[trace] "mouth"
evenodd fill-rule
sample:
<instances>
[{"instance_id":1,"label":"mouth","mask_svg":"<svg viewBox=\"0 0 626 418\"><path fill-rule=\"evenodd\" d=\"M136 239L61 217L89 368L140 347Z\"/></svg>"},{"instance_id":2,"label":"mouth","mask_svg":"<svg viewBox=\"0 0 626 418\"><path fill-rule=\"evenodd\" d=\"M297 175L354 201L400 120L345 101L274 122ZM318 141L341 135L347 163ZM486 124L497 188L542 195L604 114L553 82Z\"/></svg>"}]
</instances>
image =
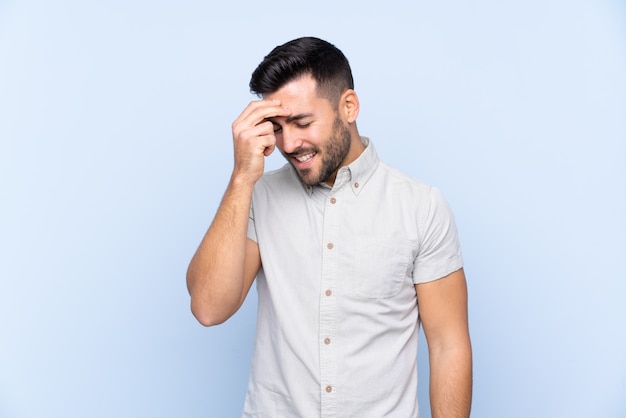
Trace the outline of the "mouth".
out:
<instances>
[{"instance_id":1,"label":"mouth","mask_svg":"<svg viewBox=\"0 0 626 418\"><path fill-rule=\"evenodd\" d=\"M302 164L306 164L307 162L311 161L316 154L316 152L306 152L308 153L297 155L298 156L293 156L293 158Z\"/></svg>"}]
</instances>

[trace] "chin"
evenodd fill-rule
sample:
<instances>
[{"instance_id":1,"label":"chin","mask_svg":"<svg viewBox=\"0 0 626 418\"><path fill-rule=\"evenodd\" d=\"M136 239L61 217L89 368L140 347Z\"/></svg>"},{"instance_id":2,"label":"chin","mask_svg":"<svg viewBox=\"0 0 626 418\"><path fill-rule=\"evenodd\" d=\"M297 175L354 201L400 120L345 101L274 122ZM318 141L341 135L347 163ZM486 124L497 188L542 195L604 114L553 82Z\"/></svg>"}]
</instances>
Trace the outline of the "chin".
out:
<instances>
[{"instance_id":1,"label":"chin","mask_svg":"<svg viewBox=\"0 0 626 418\"><path fill-rule=\"evenodd\" d=\"M316 176L311 173L310 169L308 169L303 172L297 172L300 180L305 186L313 186L318 184L321 180L318 180Z\"/></svg>"}]
</instances>

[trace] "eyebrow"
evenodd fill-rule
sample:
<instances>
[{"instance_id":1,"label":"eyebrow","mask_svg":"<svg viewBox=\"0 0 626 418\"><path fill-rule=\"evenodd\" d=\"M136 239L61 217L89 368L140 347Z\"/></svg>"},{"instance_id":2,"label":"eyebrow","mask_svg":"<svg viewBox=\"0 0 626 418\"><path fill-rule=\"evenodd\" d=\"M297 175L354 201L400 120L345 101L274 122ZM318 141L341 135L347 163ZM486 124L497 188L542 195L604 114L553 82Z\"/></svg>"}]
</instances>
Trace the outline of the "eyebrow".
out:
<instances>
[{"instance_id":1,"label":"eyebrow","mask_svg":"<svg viewBox=\"0 0 626 418\"><path fill-rule=\"evenodd\" d=\"M286 123L292 123L292 122L307 118L315 116L311 113L306 113L304 114L300 114L287 117L285 120Z\"/></svg>"}]
</instances>

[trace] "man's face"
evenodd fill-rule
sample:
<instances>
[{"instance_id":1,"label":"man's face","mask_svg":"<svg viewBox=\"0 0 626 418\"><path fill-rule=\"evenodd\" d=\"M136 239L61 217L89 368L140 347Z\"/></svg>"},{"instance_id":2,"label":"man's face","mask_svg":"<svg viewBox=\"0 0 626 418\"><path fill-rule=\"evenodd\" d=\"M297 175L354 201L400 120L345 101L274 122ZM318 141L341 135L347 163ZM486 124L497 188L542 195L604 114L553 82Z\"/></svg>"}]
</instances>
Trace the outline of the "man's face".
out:
<instances>
[{"instance_id":1,"label":"man's face","mask_svg":"<svg viewBox=\"0 0 626 418\"><path fill-rule=\"evenodd\" d=\"M280 100L282 106L290 110L292 114L288 117L279 117L271 118L275 130L276 144L283 155L292 165L296 170L303 184L308 185L315 185L323 181L330 184L334 183L337 170L352 161L346 161L350 152L352 140L348 127L328 100L317 95L315 80L310 76L304 76L288 83L276 92L265 95L265 98Z\"/></svg>"}]
</instances>

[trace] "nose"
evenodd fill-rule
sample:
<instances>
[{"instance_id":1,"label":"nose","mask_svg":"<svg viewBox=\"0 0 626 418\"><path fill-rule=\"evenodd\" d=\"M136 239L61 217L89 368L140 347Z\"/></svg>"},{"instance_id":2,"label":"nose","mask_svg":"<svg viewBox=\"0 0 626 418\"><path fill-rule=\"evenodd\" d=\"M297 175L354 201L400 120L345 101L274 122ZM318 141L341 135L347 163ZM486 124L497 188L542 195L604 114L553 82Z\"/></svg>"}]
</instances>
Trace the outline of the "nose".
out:
<instances>
[{"instance_id":1,"label":"nose","mask_svg":"<svg viewBox=\"0 0 626 418\"><path fill-rule=\"evenodd\" d=\"M280 148L282 148L283 153L289 154L301 148L303 142L297 131L289 127L283 127L279 135L277 135L277 142Z\"/></svg>"}]
</instances>

